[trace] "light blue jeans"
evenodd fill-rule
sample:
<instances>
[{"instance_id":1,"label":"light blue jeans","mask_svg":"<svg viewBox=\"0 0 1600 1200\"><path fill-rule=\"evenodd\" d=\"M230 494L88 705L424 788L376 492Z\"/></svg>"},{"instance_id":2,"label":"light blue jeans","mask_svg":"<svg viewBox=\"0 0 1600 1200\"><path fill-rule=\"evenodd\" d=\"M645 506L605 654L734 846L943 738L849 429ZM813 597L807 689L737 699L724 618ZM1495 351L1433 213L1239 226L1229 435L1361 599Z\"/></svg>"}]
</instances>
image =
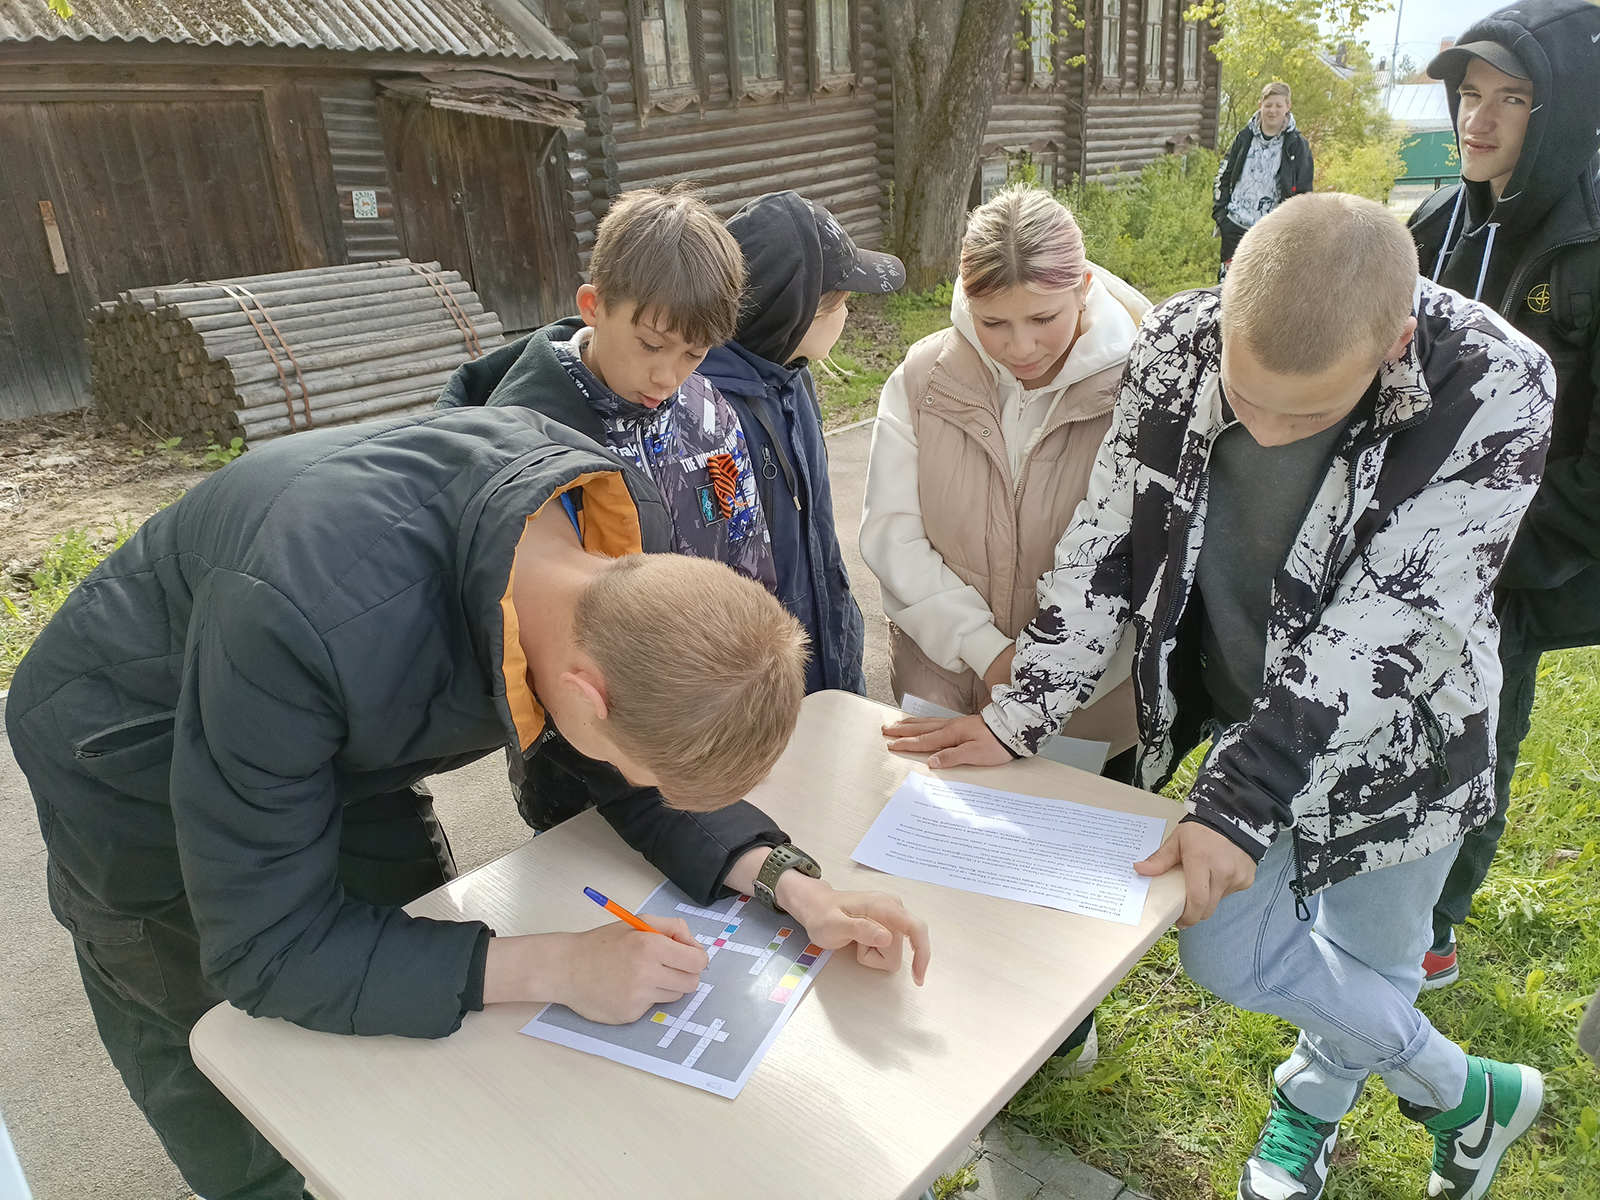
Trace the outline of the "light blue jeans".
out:
<instances>
[{"instance_id":1,"label":"light blue jeans","mask_svg":"<svg viewBox=\"0 0 1600 1200\"><path fill-rule=\"evenodd\" d=\"M1449 1109L1461 1103L1468 1067L1464 1050L1438 1032L1414 1005L1424 976L1422 959L1433 940L1432 909L1462 843L1416 860L1351 877L1308 899L1312 920L1298 921L1290 885L1294 866L1290 833L1282 830L1258 866L1253 887L1224 898L1211 918L1179 933L1183 967L1194 980L1239 1008L1277 1015L1301 1030L1294 1052L1275 1072L1275 1081L1291 1104L1322 1121L1339 1120L1351 1109L1368 1075L1378 1073L1392 1093L1422 1106Z\"/></svg>"}]
</instances>

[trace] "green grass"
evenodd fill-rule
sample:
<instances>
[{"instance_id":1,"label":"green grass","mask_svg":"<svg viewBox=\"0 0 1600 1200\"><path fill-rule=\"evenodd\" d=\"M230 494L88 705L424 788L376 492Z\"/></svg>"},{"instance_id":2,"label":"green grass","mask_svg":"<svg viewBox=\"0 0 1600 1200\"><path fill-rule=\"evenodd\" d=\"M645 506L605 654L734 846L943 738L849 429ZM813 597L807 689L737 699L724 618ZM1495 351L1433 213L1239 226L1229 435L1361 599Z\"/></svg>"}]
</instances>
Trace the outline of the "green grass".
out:
<instances>
[{"instance_id":1,"label":"green grass","mask_svg":"<svg viewBox=\"0 0 1600 1200\"><path fill-rule=\"evenodd\" d=\"M135 523L119 521L111 530L98 532L76 527L53 539L39 566L9 591L0 591L0 689L7 686L27 648L71 592L110 552L123 544L137 530Z\"/></svg>"},{"instance_id":2,"label":"green grass","mask_svg":"<svg viewBox=\"0 0 1600 1200\"><path fill-rule=\"evenodd\" d=\"M1456 988L1423 996L1420 1006L1438 1028L1476 1054L1533 1064L1547 1076L1542 1122L1508 1154L1493 1194L1510 1200L1595 1200L1600 1197L1600 1124L1595 1115L1600 1075L1575 1044L1574 1031L1585 1004L1600 983L1600 861L1594 816L1600 809L1600 648L1551 653L1543 660L1533 727L1519 760L1508 827L1496 864L1459 939L1464 978ZM1294 1032L1284 1021L1231 1008L1185 978L1180 969L1175 936L1164 936L1099 1010L1102 1062L1086 1080L1055 1079L1049 1068L1034 1077L1008 1105L1009 1117L1162 1200L1229 1198L1267 1112L1270 1072L1291 1050ZM1424 1195L1430 1147L1420 1128L1399 1115L1391 1096L1375 1078L1346 1125L1327 1193L1330 1200L1409 1200Z\"/></svg>"},{"instance_id":3,"label":"green grass","mask_svg":"<svg viewBox=\"0 0 1600 1200\"><path fill-rule=\"evenodd\" d=\"M813 366L826 428L835 428L875 416L882 386L913 343L950 324L951 287L947 285L925 293L851 298L851 315L841 338L829 360Z\"/></svg>"}]
</instances>

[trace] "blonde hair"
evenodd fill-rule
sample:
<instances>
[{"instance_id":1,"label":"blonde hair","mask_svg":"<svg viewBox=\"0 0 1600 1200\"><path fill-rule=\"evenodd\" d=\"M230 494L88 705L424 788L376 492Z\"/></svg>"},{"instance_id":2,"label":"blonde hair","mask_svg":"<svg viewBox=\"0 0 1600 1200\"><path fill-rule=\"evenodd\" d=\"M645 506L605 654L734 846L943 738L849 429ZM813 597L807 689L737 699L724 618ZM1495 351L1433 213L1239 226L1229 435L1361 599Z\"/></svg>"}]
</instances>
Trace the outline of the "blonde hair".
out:
<instances>
[{"instance_id":1,"label":"blonde hair","mask_svg":"<svg viewBox=\"0 0 1600 1200\"><path fill-rule=\"evenodd\" d=\"M684 184L670 190L640 189L623 193L611 206L600 224L590 260L590 280L606 307L630 300L635 303L634 321L647 312L659 313L667 328L692 346L718 346L732 339L736 331L746 272L741 247L707 205Z\"/></svg>"},{"instance_id":2,"label":"blonde hair","mask_svg":"<svg viewBox=\"0 0 1600 1200\"><path fill-rule=\"evenodd\" d=\"M1262 367L1285 375L1313 375L1356 354L1370 355L1374 368L1395 341L1411 313L1418 272L1417 254L1410 234L1388 209L1374 201L1339 193L1315 193L1289 198L1245 233L1230 266L1220 294L1222 339L1243 345Z\"/></svg>"},{"instance_id":3,"label":"blonde hair","mask_svg":"<svg viewBox=\"0 0 1600 1200\"><path fill-rule=\"evenodd\" d=\"M963 289L969 297L980 298L1019 286L1047 294L1079 286L1088 268L1081 230L1070 211L1046 191L1017 183L1006 188L970 214L961 249L960 274Z\"/></svg>"},{"instance_id":4,"label":"blonde hair","mask_svg":"<svg viewBox=\"0 0 1600 1200\"><path fill-rule=\"evenodd\" d=\"M1286 83L1281 81L1273 81L1266 84L1262 89L1259 102L1264 102L1269 96L1276 95L1283 96L1287 104L1292 104L1292 98L1290 86Z\"/></svg>"},{"instance_id":5,"label":"blonde hair","mask_svg":"<svg viewBox=\"0 0 1600 1200\"><path fill-rule=\"evenodd\" d=\"M718 562L674 554L645 554L620 557L591 579L575 605L574 630L577 643L598 665L606 686L608 735L626 755L655 774L662 793L674 807L708 812L739 800L768 773L792 735L803 697L808 638L801 626L765 588Z\"/></svg>"}]
</instances>

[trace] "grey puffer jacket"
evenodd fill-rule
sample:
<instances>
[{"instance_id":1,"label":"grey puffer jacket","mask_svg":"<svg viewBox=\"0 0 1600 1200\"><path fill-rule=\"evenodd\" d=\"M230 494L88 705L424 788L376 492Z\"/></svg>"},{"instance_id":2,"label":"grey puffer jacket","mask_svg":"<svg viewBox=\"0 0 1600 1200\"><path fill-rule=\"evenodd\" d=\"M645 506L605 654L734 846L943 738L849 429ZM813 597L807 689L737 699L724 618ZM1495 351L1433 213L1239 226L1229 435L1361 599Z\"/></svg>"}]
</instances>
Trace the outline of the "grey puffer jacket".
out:
<instances>
[{"instance_id":1,"label":"grey puffer jacket","mask_svg":"<svg viewBox=\"0 0 1600 1200\"><path fill-rule=\"evenodd\" d=\"M1493 811L1493 730L1500 677L1491 591L1513 535L1539 481L1550 433L1554 378L1546 355L1487 308L1418 279L1415 339L1397 362L1385 364L1354 412L1274 584L1263 689L1246 721L1217 731L1213 754L1191 793L1195 814L1259 860L1282 827L1295 837L1300 897L1352 876L1441 850ZM1130 625L1136 641L1134 674L1141 736L1140 783L1156 789L1215 722L1199 672L1197 563L1205 534L1208 458L1215 438L1236 421L1220 389L1220 300L1214 289L1179 294L1148 314L1129 358L1111 431L1101 449L1083 507L1057 547L1055 569L1041 581L1041 611L1019 638L1013 685L983 712L988 726L1017 753L1031 753L1088 697Z\"/></svg>"}]
</instances>

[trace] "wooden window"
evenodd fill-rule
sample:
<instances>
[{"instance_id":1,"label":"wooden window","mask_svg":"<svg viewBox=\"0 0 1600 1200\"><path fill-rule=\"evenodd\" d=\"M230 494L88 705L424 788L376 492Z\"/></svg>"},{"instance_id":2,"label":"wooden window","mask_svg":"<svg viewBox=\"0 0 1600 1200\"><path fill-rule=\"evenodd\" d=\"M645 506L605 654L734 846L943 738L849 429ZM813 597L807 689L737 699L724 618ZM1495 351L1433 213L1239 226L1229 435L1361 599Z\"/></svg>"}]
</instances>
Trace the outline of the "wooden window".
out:
<instances>
[{"instance_id":1,"label":"wooden window","mask_svg":"<svg viewBox=\"0 0 1600 1200\"><path fill-rule=\"evenodd\" d=\"M734 0L734 18L737 55L741 79L748 82L777 80L780 76L777 31L777 15L774 0Z\"/></svg>"},{"instance_id":2,"label":"wooden window","mask_svg":"<svg viewBox=\"0 0 1600 1200\"><path fill-rule=\"evenodd\" d=\"M1098 61L1102 83L1120 83L1122 74L1123 51L1122 16L1122 0L1099 0L1099 30Z\"/></svg>"},{"instance_id":3,"label":"wooden window","mask_svg":"<svg viewBox=\"0 0 1600 1200\"><path fill-rule=\"evenodd\" d=\"M641 51L648 83L652 89L666 90L691 87L695 82L690 53L690 38L686 0L642 0L641 35Z\"/></svg>"},{"instance_id":4,"label":"wooden window","mask_svg":"<svg viewBox=\"0 0 1600 1200\"><path fill-rule=\"evenodd\" d=\"M1181 60L1181 75L1183 83L1187 85L1198 85L1200 81L1199 32L1198 23L1194 21L1184 21L1182 29Z\"/></svg>"},{"instance_id":5,"label":"wooden window","mask_svg":"<svg viewBox=\"0 0 1600 1200\"><path fill-rule=\"evenodd\" d=\"M1147 87L1158 87L1162 82L1164 63L1164 32L1166 8L1164 0L1145 0L1143 48L1143 81Z\"/></svg>"},{"instance_id":6,"label":"wooden window","mask_svg":"<svg viewBox=\"0 0 1600 1200\"><path fill-rule=\"evenodd\" d=\"M1037 86L1047 86L1054 81L1054 48L1055 36L1053 3L1049 0L1035 0L1028 13L1030 58L1029 63L1029 81Z\"/></svg>"},{"instance_id":7,"label":"wooden window","mask_svg":"<svg viewBox=\"0 0 1600 1200\"><path fill-rule=\"evenodd\" d=\"M853 73L850 31L850 0L814 0L814 32L818 68L822 77L845 75Z\"/></svg>"}]
</instances>

